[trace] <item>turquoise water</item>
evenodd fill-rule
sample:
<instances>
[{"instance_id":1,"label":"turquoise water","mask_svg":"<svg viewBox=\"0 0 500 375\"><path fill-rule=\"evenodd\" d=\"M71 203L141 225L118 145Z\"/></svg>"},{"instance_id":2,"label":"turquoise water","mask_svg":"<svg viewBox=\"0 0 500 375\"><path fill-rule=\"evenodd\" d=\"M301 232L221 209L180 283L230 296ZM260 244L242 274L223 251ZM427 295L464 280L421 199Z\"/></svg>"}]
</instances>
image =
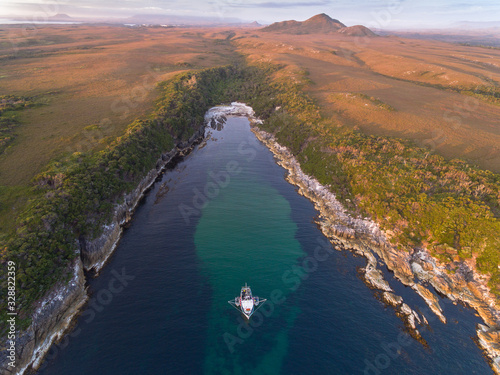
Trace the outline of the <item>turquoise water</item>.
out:
<instances>
[{"instance_id":1,"label":"turquoise water","mask_svg":"<svg viewBox=\"0 0 500 375\"><path fill-rule=\"evenodd\" d=\"M420 328L427 345L423 345L407 335L404 325L391 308L386 307L359 277L358 268L365 266L365 260L334 248L326 242L314 221L317 214L312 204L297 193L295 188L284 180L285 171L276 164L271 153L256 140L245 118L230 118L221 131L211 130L212 138L179 163L156 183L137 210L114 254L98 277L89 279L90 301L69 335L51 350L39 373L45 375L174 374L411 374L493 374L473 339L478 318L469 310L441 298L440 302L449 322L445 325L429 312L421 298L386 273L387 280L411 307L423 313L430 322L430 328ZM269 299L248 322L226 302L235 298L246 281L251 286L254 295ZM104 294L120 275L128 275L122 291Z\"/></svg>"},{"instance_id":2,"label":"turquoise water","mask_svg":"<svg viewBox=\"0 0 500 375\"><path fill-rule=\"evenodd\" d=\"M277 321L286 321L288 326L292 325L295 314L278 310L275 304L287 297L285 291L274 303L270 297L275 287L281 285L284 272L298 262L299 258L305 254L296 238L297 226L291 218L290 204L275 188L249 180L240 174L204 209L195 233L196 252L201 262L201 268L210 280L214 301L223 301L239 294L240 284L247 282L259 296L269 298L268 304L263 306L248 324L236 310L228 310L228 305L218 303L212 304L209 315L207 351L204 365L205 373L243 374L248 368L257 373L280 373L282 362L287 352L287 331L280 332L273 328ZM248 349L260 345L264 346L267 352L265 356L250 356ZM247 330L239 336L235 326ZM220 332L224 332L222 339L213 340ZM248 196L255 196L259 199L247 200ZM231 352L231 356L224 355L227 351Z\"/></svg>"}]
</instances>

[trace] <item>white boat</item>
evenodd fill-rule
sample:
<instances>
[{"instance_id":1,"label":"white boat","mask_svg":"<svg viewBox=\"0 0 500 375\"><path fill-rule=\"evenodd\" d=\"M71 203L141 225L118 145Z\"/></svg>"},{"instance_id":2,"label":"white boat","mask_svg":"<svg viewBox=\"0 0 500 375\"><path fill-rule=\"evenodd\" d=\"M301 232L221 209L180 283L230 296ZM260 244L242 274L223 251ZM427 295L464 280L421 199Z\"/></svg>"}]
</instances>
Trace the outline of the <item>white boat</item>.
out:
<instances>
[{"instance_id":1,"label":"white boat","mask_svg":"<svg viewBox=\"0 0 500 375\"><path fill-rule=\"evenodd\" d=\"M235 299L227 302L238 310L240 310L248 320L252 315L267 299L260 299L256 295L255 298L252 294L251 288L245 282L245 286L241 288L240 296L235 298Z\"/></svg>"}]
</instances>

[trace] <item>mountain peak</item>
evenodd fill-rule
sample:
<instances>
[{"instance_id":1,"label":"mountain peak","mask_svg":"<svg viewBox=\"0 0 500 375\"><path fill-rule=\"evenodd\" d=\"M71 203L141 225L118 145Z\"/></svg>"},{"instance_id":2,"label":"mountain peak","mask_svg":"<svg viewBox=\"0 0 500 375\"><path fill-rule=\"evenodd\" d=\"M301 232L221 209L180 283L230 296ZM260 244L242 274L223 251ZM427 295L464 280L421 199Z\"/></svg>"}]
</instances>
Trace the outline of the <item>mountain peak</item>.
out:
<instances>
[{"instance_id":1,"label":"mountain peak","mask_svg":"<svg viewBox=\"0 0 500 375\"><path fill-rule=\"evenodd\" d=\"M53 16L48 17L53 20L57 19L62 20L69 20L73 18L68 15L63 13L59 13Z\"/></svg>"},{"instance_id":2,"label":"mountain peak","mask_svg":"<svg viewBox=\"0 0 500 375\"><path fill-rule=\"evenodd\" d=\"M315 15L309 18L307 21L317 20L321 20L332 21L333 19L325 13L321 13L316 15Z\"/></svg>"},{"instance_id":3,"label":"mountain peak","mask_svg":"<svg viewBox=\"0 0 500 375\"><path fill-rule=\"evenodd\" d=\"M345 27L345 25L339 21L335 19L333 19L325 13L321 13L310 18L303 22L303 24L312 25L316 24L317 25L335 25L340 28L341 27Z\"/></svg>"},{"instance_id":4,"label":"mountain peak","mask_svg":"<svg viewBox=\"0 0 500 375\"><path fill-rule=\"evenodd\" d=\"M296 20L277 22L272 24L262 29L262 31L273 32L278 32L297 35L302 34L306 34L319 33L324 34L341 33L347 36L376 36L368 28L359 25L349 28L338 20L332 18L325 13L321 13L310 18L302 22L294 21Z\"/></svg>"}]
</instances>

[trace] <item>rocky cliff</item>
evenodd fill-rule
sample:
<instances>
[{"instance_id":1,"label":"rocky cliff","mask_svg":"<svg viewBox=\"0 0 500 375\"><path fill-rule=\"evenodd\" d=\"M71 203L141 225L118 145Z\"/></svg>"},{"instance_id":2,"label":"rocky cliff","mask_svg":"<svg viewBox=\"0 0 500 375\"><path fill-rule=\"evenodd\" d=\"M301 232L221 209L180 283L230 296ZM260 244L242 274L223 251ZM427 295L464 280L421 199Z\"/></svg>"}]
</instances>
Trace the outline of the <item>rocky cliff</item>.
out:
<instances>
[{"instance_id":1,"label":"rocky cliff","mask_svg":"<svg viewBox=\"0 0 500 375\"><path fill-rule=\"evenodd\" d=\"M42 362L44 356L52 344L58 341L69 327L72 320L78 313L88 298L85 287L85 279L84 270L94 269L98 272L113 252L121 236L123 224L130 220L133 212L144 195L160 175L165 168L177 158L187 155L204 137L205 126L203 125L188 141L179 143L174 149L164 154L157 160L156 167L148 172L133 191L125 196L122 203L116 205L111 223L104 227L101 236L95 239L80 238L79 243L79 249L77 258L70 269L71 278L68 283L61 282L54 286L44 298L39 301L32 316L32 322L29 328L22 332L16 332L16 344L15 367L9 367L8 348L7 342L3 342L0 353L0 375L21 375L30 369L36 369Z\"/></svg>"},{"instance_id":2,"label":"rocky cliff","mask_svg":"<svg viewBox=\"0 0 500 375\"><path fill-rule=\"evenodd\" d=\"M132 192L124 196L123 203L116 205L111 223L104 227L102 235L95 239L81 238L80 242L83 264L86 270L94 269L97 273L114 250L122 232L122 226L130 220L133 212L144 195L154 183L166 166L170 163L177 157L181 157L191 152L194 146L201 141L204 135L205 126L203 126L186 142L179 143L173 150L164 154L157 161L155 169L150 170L149 172Z\"/></svg>"},{"instance_id":3,"label":"rocky cliff","mask_svg":"<svg viewBox=\"0 0 500 375\"><path fill-rule=\"evenodd\" d=\"M8 352L4 349L8 344L2 343L5 345L0 352L0 366L1 370L0 374L5 375L22 374L29 368L39 366L45 354L51 346L51 344L61 338L65 330L69 327L71 320L83 305L87 299L87 295L85 287L85 279L81 259L77 258L74 262L71 268L72 277L68 283L61 282L55 285L49 293L38 304L32 316L32 322L29 328L23 332L17 332L15 346L16 350L15 367L9 366Z\"/></svg>"}]
</instances>

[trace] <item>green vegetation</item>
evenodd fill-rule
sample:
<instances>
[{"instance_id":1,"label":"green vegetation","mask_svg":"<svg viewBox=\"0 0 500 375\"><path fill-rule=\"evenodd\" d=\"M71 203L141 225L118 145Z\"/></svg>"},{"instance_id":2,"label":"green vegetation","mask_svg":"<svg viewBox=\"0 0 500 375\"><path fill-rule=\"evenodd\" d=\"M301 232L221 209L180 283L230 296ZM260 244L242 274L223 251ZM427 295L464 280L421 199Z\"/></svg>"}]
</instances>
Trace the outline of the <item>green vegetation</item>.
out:
<instances>
[{"instance_id":1,"label":"green vegetation","mask_svg":"<svg viewBox=\"0 0 500 375\"><path fill-rule=\"evenodd\" d=\"M18 97L11 95L0 96L0 157L12 145L16 138L16 127L20 125L19 114L20 110L42 104L39 99ZM17 210L25 204L31 194L26 187L22 186L0 186L0 250L1 248L1 241L5 240L6 234L15 230L15 223L13 216L15 217Z\"/></svg>"},{"instance_id":2,"label":"green vegetation","mask_svg":"<svg viewBox=\"0 0 500 375\"><path fill-rule=\"evenodd\" d=\"M395 111L395 108L377 98L361 93L355 93L354 95L363 99L369 101L374 105L382 109L384 109L390 112Z\"/></svg>"},{"instance_id":3,"label":"green vegetation","mask_svg":"<svg viewBox=\"0 0 500 375\"><path fill-rule=\"evenodd\" d=\"M487 49L500 50L500 47L499 47L488 45L478 43L464 42L458 42L457 45L463 46L476 47L483 48Z\"/></svg>"},{"instance_id":4,"label":"green vegetation","mask_svg":"<svg viewBox=\"0 0 500 375\"><path fill-rule=\"evenodd\" d=\"M8 233L12 233L15 229L15 218L17 210L18 210L25 205L31 193L29 187L19 186L0 186L0 243L4 240Z\"/></svg>"},{"instance_id":5,"label":"green vegetation","mask_svg":"<svg viewBox=\"0 0 500 375\"><path fill-rule=\"evenodd\" d=\"M0 96L0 155L4 152L9 145L15 138L14 128L20 123L17 117L17 111L27 108L34 105L34 102L30 99L8 95Z\"/></svg>"},{"instance_id":6,"label":"green vegetation","mask_svg":"<svg viewBox=\"0 0 500 375\"><path fill-rule=\"evenodd\" d=\"M365 107L366 106L370 105L370 108L374 106L385 111L392 112L396 111L396 109L390 105L386 103L375 97L367 95L362 93L356 92L351 92L349 93L333 93L328 96L328 100L332 102L346 101L355 103L358 107L364 103Z\"/></svg>"},{"instance_id":7,"label":"green vegetation","mask_svg":"<svg viewBox=\"0 0 500 375\"><path fill-rule=\"evenodd\" d=\"M497 82L489 79L486 79L491 85L484 85L470 86L463 85L453 86L427 82L423 82L404 78L394 77L386 74L378 73L383 76L399 81L410 82L417 85L428 87L430 87L441 90L454 92L465 95L471 96L480 100L496 105L500 105L500 88ZM423 71L418 75L422 77L429 73L429 71ZM435 78L444 73L439 73L432 76Z\"/></svg>"},{"instance_id":8,"label":"green vegetation","mask_svg":"<svg viewBox=\"0 0 500 375\"><path fill-rule=\"evenodd\" d=\"M489 102L493 104L500 105L500 88L496 86L486 86L482 85L484 86L479 86L474 88L460 87L455 90L458 92L470 96L474 97L481 100Z\"/></svg>"}]
</instances>

